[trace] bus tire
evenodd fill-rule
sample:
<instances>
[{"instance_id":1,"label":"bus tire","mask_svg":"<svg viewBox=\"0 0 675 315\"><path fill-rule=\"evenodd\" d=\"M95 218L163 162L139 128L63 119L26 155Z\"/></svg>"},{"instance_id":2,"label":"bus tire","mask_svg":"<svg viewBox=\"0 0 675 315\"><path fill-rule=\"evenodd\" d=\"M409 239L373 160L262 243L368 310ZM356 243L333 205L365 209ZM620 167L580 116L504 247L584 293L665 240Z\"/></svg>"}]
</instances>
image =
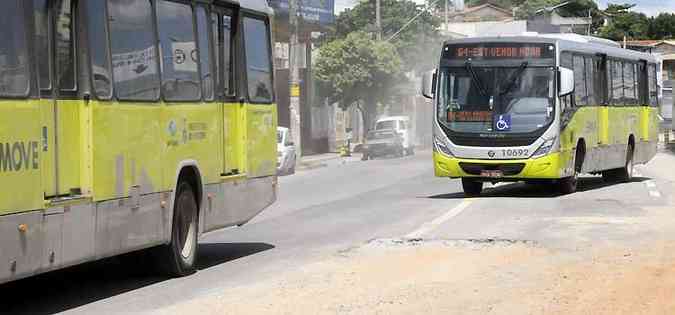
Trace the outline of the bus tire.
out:
<instances>
[{"instance_id":1,"label":"bus tire","mask_svg":"<svg viewBox=\"0 0 675 315\"><path fill-rule=\"evenodd\" d=\"M160 259L159 262L168 275L177 277L189 275L195 272L195 266L198 244L198 208L194 192L190 184L185 181L181 181L178 185L175 202L171 238L171 242L164 247L164 259Z\"/></svg>"},{"instance_id":2,"label":"bus tire","mask_svg":"<svg viewBox=\"0 0 675 315\"><path fill-rule=\"evenodd\" d=\"M578 181L578 174L580 173L583 162L585 148L580 145L578 145L575 153L573 166L573 175L568 177L563 178L558 181L558 191L562 194L569 194L573 193L577 191Z\"/></svg>"},{"instance_id":3,"label":"bus tire","mask_svg":"<svg viewBox=\"0 0 675 315\"><path fill-rule=\"evenodd\" d=\"M629 143L626 156L626 161L624 167L620 168L616 170L616 179L620 182L630 182L632 179L634 164L634 148L632 143Z\"/></svg>"},{"instance_id":4,"label":"bus tire","mask_svg":"<svg viewBox=\"0 0 675 315\"><path fill-rule=\"evenodd\" d=\"M466 197L478 196L482 192L483 186L483 182L466 178L462 178L461 180L464 193Z\"/></svg>"}]
</instances>

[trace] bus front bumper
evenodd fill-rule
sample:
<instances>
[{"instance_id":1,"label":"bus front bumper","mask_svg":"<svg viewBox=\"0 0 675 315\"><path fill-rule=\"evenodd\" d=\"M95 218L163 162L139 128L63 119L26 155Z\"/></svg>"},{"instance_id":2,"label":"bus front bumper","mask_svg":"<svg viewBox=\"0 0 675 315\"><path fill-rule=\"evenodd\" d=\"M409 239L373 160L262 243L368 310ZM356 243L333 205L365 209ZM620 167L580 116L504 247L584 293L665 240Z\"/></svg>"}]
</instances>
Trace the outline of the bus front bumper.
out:
<instances>
[{"instance_id":1,"label":"bus front bumper","mask_svg":"<svg viewBox=\"0 0 675 315\"><path fill-rule=\"evenodd\" d=\"M485 179L487 181L511 181L523 179L558 179L562 177L564 165L567 163L562 160L562 156L560 152L556 152L537 158L510 160L496 160L466 159L450 157L435 151L433 155L435 176L440 177L449 177L453 178L470 177ZM498 169L502 175L497 177L485 176L485 173L494 173Z\"/></svg>"}]
</instances>

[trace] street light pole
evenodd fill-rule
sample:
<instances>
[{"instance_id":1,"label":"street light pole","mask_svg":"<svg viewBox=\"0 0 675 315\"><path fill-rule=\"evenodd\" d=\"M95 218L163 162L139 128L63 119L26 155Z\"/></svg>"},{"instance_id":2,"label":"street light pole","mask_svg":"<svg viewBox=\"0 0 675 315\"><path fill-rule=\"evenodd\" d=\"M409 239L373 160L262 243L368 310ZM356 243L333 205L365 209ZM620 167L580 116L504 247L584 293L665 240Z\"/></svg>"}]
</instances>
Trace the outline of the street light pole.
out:
<instances>
[{"instance_id":1,"label":"street light pole","mask_svg":"<svg viewBox=\"0 0 675 315\"><path fill-rule=\"evenodd\" d=\"M290 97L289 101L290 123L290 128L298 157L302 155L301 118L300 93L300 86L299 63L300 53L298 36L299 30L298 11L299 13L298 0L289 0L289 31L290 35L289 44L290 48L289 63L289 81Z\"/></svg>"}]
</instances>

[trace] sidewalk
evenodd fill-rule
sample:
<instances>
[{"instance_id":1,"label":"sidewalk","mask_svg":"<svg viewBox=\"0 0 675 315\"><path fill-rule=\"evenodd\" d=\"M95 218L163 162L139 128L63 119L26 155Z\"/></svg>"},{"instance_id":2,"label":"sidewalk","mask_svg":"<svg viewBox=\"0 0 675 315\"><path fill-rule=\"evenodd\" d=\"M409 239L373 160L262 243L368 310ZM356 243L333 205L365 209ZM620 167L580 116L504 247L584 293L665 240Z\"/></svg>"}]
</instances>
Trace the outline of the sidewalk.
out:
<instances>
[{"instance_id":1,"label":"sidewalk","mask_svg":"<svg viewBox=\"0 0 675 315\"><path fill-rule=\"evenodd\" d=\"M320 154L305 156L301 157L297 164L296 169L299 170L308 170L328 166L328 163L335 160L344 159L350 162L353 160L355 161L361 159L361 153L352 153L351 157L341 157L339 153L323 153L325 154Z\"/></svg>"}]
</instances>

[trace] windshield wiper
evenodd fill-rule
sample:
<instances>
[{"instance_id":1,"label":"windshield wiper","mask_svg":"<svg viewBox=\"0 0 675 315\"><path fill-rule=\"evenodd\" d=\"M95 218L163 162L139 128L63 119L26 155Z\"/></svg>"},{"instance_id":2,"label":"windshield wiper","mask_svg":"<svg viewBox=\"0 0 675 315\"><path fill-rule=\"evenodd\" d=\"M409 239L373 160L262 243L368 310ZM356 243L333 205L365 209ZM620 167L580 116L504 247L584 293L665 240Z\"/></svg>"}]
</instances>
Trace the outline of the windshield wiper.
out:
<instances>
[{"instance_id":1,"label":"windshield wiper","mask_svg":"<svg viewBox=\"0 0 675 315\"><path fill-rule=\"evenodd\" d=\"M477 87L480 93L487 97L489 96L487 92L483 86L481 81L477 74L476 73L471 63L472 62L467 61L465 64L465 67L471 76L471 78L473 82Z\"/></svg>"},{"instance_id":2,"label":"windshield wiper","mask_svg":"<svg viewBox=\"0 0 675 315\"><path fill-rule=\"evenodd\" d=\"M511 91L515 85L516 79L518 79L522 74L527 67L528 66L528 62L526 61L522 63L521 64L517 70L513 72L506 82L507 82L506 86L502 89L501 89L499 94L500 96L506 94Z\"/></svg>"}]
</instances>

